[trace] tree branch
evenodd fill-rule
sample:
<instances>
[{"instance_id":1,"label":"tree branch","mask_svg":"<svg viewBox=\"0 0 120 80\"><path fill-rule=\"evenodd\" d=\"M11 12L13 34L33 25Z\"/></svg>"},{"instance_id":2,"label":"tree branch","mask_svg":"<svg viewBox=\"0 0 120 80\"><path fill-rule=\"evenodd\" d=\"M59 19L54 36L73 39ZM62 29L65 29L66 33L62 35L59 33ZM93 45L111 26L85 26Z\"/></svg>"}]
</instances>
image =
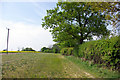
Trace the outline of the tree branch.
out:
<instances>
[{"instance_id":1,"label":"tree branch","mask_svg":"<svg viewBox=\"0 0 120 80\"><path fill-rule=\"evenodd\" d=\"M89 31L84 37L83 39L87 39L85 38L92 32Z\"/></svg>"},{"instance_id":2,"label":"tree branch","mask_svg":"<svg viewBox=\"0 0 120 80\"><path fill-rule=\"evenodd\" d=\"M87 17L85 20L84 27L85 27L88 22L88 21ZM94 16L93 15L93 13L92 13L90 17ZM86 18L88 14L86 14L85 16Z\"/></svg>"}]
</instances>

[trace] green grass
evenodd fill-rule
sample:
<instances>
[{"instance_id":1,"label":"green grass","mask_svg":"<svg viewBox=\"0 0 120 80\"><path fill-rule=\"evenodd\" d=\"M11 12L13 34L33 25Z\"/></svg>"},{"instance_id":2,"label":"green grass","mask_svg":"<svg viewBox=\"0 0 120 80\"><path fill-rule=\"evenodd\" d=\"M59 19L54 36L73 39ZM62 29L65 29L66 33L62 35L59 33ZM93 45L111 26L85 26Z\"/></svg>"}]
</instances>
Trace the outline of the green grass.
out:
<instances>
[{"instance_id":1,"label":"green grass","mask_svg":"<svg viewBox=\"0 0 120 80\"><path fill-rule=\"evenodd\" d=\"M60 54L55 54L49 53L43 54L45 53L32 53L28 54L14 54L2 55L2 77L5 78L85 78L106 77L110 78L113 77L117 77L116 74L108 75L108 71L107 73L102 75L102 73L98 74L96 70L98 69L93 66L88 66L87 63L81 62L79 58L78 60L76 57L71 56L67 56L65 57ZM96 69L91 69L92 67ZM91 71L92 70L94 71Z\"/></svg>"},{"instance_id":2,"label":"green grass","mask_svg":"<svg viewBox=\"0 0 120 80\"><path fill-rule=\"evenodd\" d=\"M31 54L14 54L2 55L2 74L3 78L89 78L92 76L90 75L86 75L84 71L80 70L78 66L77 66L73 63L67 59L63 56L59 54L53 54L45 53L47 54L42 53L38 54L40 53L34 53L36 54L29 53Z\"/></svg>"},{"instance_id":3,"label":"green grass","mask_svg":"<svg viewBox=\"0 0 120 80\"><path fill-rule=\"evenodd\" d=\"M2 59L3 63L2 70L3 68L3 77L17 77L17 78L21 77L25 78L26 77L36 78L40 77L42 78L54 76L53 77L57 76L55 75L59 76L60 75L56 75L59 73L62 68L61 61L58 57L57 55L49 54L43 55L45 54L16 54L12 55L3 55Z\"/></svg>"},{"instance_id":4,"label":"green grass","mask_svg":"<svg viewBox=\"0 0 120 80\"><path fill-rule=\"evenodd\" d=\"M115 71L111 71L107 69L102 68L98 68L97 65L98 64L93 64L95 65L88 63L90 62L85 61L87 62L81 60L80 58L72 56L65 56L66 58L74 63L79 66L79 68L85 71L86 71L91 74L98 78L120 78L120 73L119 73Z\"/></svg>"}]
</instances>

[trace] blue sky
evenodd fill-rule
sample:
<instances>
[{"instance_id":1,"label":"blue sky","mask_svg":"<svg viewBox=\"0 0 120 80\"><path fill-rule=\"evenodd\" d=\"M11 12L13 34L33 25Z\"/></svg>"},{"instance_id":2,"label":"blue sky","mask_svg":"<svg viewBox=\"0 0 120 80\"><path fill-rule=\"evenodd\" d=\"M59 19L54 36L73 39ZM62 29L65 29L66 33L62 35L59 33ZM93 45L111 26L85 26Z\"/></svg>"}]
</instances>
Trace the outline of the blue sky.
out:
<instances>
[{"instance_id":1,"label":"blue sky","mask_svg":"<svg viewBox=\"0 0 120 80\"><path fill-rule=\"evenodd\" d=\"M19 22L24 22L28 23L32 22L31 24L33 23L39 25L41 24L42 20L41 20L46 14L46 10L53 9L56 5L56 3L54 2L4 2L0 4L1 6L2 4L2 15L3 13L2 18L4 20L8 20L17 22L21 21Z\"/></svg>"},{"instance_id":2,"label":"blue sky","mask_svg":"<svg viewBox=\"0 0 120 80\"><path fill-rule=\"evenodd\" d=\"M47 30L43 29L41 25L42 21L42 18L47 15L46 12L46 10L53 9L55 7L56 7L57 0L0 0L3 2L0 2L0 35L0 42L1 46L0 47L0 51L4 49L6 49L7 41L7 31L6 27L10 28L9 48L9 50L16 50L21 49L27 47L31 47L36 50L38 51L43 47L45 46L48 47L53 44L54 44L51 33ZM107 27L110 29L111 29L111 26Z\"/></svg>"},{"instance_id":3,"label":"blue sky","mask_svg":"<svg viewBox=\"0 0 120 80\"><path fill-rule=\"evenodd\" d=\"M35 2L36 1L31 2L29 1L23 2L19 0L17 0L21 2L16 2L10 1L12 2L6 1L0 2L0 15L1 13L0 22L0 34L3 34L0 37L0 44L3 46L0 46L0 51L4 49L6 49L7 41L7 31L6 27L10 28L9 46L9 50L16 50L21 49L27 47L31 47L36 50L40 50L41 48L45 46L47 47L55 43L53 41L51 33L47 30L43 29L41 25L42 21L42 18L47 15L46 12L46 10L52 9L56 6L56 2L53 1L53 2Z\"/></svg>"}]
</instances>

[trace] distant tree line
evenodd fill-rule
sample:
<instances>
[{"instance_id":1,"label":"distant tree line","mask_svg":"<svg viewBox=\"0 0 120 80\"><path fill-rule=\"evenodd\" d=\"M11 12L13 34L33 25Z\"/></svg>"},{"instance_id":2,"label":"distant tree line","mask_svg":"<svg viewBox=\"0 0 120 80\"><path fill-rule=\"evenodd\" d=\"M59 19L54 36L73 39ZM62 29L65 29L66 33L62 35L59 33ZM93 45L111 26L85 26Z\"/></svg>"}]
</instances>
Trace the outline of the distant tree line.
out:
<instances>
[{"instance_id":1,"label":"distant tree line","mask_svg":"<svg viewBox=\"0 0 120 80\"><path fill-rule=\"evenodd\" d=\"M49 48L45 47L41 48L41 52L50 53L59 53L60 51L60 49L58 45L56 44L55 44L51 47L53 48Z\"/></svg>"},{"instance_id":2,"label":"distant tree line","mask_svg":"<svg viewBox=\"0 0 120 80\"><path fill-rule=\"evenodd\" d=\"M27 47L28 48L24 48L20 51L36 51L34 49Z\"/></svg>"}]
</instances>

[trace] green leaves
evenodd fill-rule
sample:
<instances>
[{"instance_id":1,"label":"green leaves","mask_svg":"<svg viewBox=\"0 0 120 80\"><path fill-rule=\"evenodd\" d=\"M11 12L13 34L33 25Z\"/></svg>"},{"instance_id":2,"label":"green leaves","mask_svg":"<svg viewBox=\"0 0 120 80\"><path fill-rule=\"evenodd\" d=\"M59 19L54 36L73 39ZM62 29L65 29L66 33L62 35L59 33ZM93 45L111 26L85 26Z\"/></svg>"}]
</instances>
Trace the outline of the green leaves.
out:
<instances>
[{"instance_id":1,"label":"green leaves","mask_svg":"<svg viewBox=\"0 0 120 80\"><path fill-rule=\"evenodd\" d=\"M58 2L57 5L57 7L51 10L47 10L47 16L44 17L42 27L46 29L51 28L51 32L53 36L55 42L61 43L60 44L61 46L68 47L74 47L75 45L82 44L85 39L87 39L91 40L93 36L94 35L99 36L103 35L105 36L109 34L109 32L106 27L105 22L105 18L104 13L100 13L95 11L93 13L91 8L91 6L86 3L80 2Z\"/></svg>"},{"instance_id":2,"label":"green leaves","mask_svg":"<svg viewBox=\"0 0 120 80\"><path fill-rule=\"evenodd\" d=\"M90 5L93 12L95 11L100 12L106 13L105 14L105 18L106 18L108 23L112 25L114 29L115 28L117 31L118 29L117 30L118 26L117 24L119 24L119 18L120 20L119 15L120 15L119 12L120 11L119 6L120 5L119 2L93 2L95 3L92 2L87 4Z\"/></svg>"},{"instance_id":3,"label":"green leaves","mask_svg":"<svg viewBox=\"0 0 120 80\"><path fill-rule=\"evenodd\" d=\"M60 50L62 51L60 51L62 55L73 55L73 47L68 47L70 48L64 48Z\"/></svg>"},{"instance_id":4,"label":"green leaves","mask_svg":"<svg viewBox=\"0 0 120 80\"><path fill-rule=\"evenodd\" d=\"M96 41L92 41L84 43L81 45L79 45L79 50L78 54L79 52L78 56L84 58L89 59L87 60L92 60L95 62L93 63L104 65L110 68L111 67L112 69L116 69L116 70L120 71L119 65L120 63L120 45L118 45L119 43L119 37L111 37L113 38L104 39Z\"/></svg>"}]
</instances>

